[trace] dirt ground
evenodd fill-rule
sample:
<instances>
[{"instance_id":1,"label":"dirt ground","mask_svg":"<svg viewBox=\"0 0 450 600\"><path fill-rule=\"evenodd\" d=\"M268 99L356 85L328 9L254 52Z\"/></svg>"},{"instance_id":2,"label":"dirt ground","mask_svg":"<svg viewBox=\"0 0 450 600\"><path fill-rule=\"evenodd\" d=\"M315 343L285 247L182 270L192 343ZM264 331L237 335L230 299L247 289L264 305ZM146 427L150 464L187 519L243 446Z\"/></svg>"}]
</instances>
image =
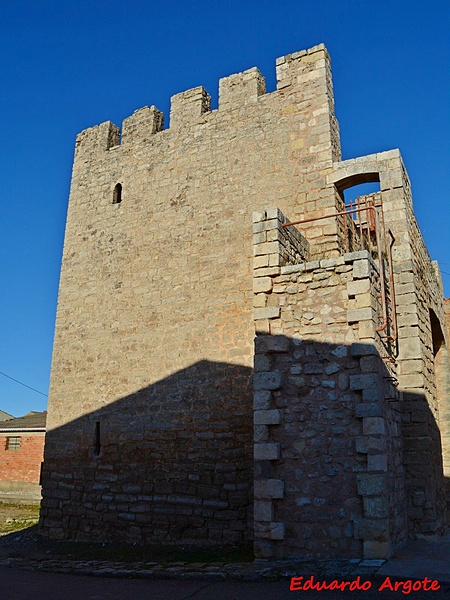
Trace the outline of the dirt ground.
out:
<instances>
[{"instance_id":1,"label":"dirt ground","mask_svg":"<svg viewBox=\"0 0 450 600\"><path fill-rule=\"evenodd\" d=\"M99 560L129 563L141 560L149 560L170 563L180 561L191 563L199 562L206 563L217 561L233 563L238 562L253 562L252 544L248 544L243 546L219 548L178 547L144 546L140 547L124 544L93 544L77 542L61 542L53 540L44 540L37 535L37 525L39 517L39 504L29 505L17 503L0 501L0 559L7 557L28 557L48 559L50 554L54 559L89 560Z\"/></svg>"},{"instance_id":2,"label":"dirt ground","mask_svg":"<svg viewBox=\"0 0 450 600\"><path fill-rule=\"evenodd\" d=\"M24 529L36 524L38 522L39 514L39 505L27 505L15 503L0 502L0 535L3 535Z\"/></svg>"}]
</instances>

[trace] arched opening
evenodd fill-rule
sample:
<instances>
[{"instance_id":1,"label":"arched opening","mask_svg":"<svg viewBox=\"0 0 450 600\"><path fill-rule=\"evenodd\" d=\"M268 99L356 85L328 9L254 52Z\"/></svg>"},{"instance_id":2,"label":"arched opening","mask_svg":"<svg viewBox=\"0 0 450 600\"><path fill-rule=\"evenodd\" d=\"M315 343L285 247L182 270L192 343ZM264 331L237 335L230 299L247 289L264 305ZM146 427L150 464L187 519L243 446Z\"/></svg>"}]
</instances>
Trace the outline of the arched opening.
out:
<instances>
[{"instance_id":1,"label":"arched opening","mask_svg":"<svg viewBox=\"0 0 450 600\"><path fill-rule=\"evenodd\" d=\"M336 189L343 200L350 196L354 199L357 197L355 194L356 191L358 196L370 194L379 191L380 178L378 172L371 172L367 173L359 173L343 178L335 183ZM352 189L351 193L349 188L357 188L356 190Z\"/></svg>"},{"instance_id":2,"label":"arched opening","mask_svg":"<svg viewBox=\"0 0 450 600\"><path fill-rule=\"evenodd\" d=\"M378 172L359 172L335 181L335 189L341 202L340 211L346 211L345 216L340 218L340 228L345 250L350 252L364 248L373 253L378 250L380 231L382 207L382 202L380 190L380 177ZM377 226L377 219L380 224Z\"/></svg>"},{"instance_id":3,"label":"arched opening","mask_svg":"<svg viewBox=\"0 0 450 600\"><path fill-rule=\"evenodd\" d=\"M439 416L439 427L441 439L446 501L447 509L446 522L450 524L450 357L440 322L434 311L430 308L429 312L432 338L432 346L434 361L434 368L436 391L437 404Z\"/></svg>"},{"instance_id":4,"label":"arched opening","mask_svg":"<svg viewBox=\"0 0 450 600\"><path fill-rule=\"evenodd\" d=\"M365 183L354 185L345 189L343 192L343 198L346 205L355 204L356 199L358 198L370 196L380 193L380 187L379 182L372 182L370 183Z\"/></svg>"},{"instance_id":5,"label":"arched opening","mask_svg":"<svg viewBox=\"0 0 450 600\"><path fill-rule=\"evenodd\" d=\"M443 344L445 344L444 337L439 321L434 311L430 308L430 320L432 336L433 350L433 354L435 358L438 354Z\"/></svg>"},{"instance_id":6,"label":"arched opening","mask_svg":"<svg viewBox=\"0 0 450 600\"><path fill-rule=\"evenodd\" d=\"M113 204L117 204L121 202L122 200L122 185L119 183L117 183L114 189L113 196Z\"/></svg>"}]
</instances>

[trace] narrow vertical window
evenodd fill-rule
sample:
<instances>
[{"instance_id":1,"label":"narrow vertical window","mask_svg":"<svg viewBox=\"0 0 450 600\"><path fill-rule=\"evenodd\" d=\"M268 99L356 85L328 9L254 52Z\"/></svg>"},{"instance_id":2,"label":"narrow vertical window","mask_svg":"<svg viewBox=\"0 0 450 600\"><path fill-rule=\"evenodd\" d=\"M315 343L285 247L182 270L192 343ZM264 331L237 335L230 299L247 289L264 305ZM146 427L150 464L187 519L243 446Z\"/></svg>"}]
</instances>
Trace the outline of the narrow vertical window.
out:
<instances>
[{"instance_id":1,"label":"narrow vertical window","mask_svg":"<svg viewBox=\"0 0 450 600\"><path fill-rule=\"evenodd\" d=\"M96 422L95 425L95 430L94 451L94 456L99 456L101 448L101 443L100 426L100 422Z\"/></svg>"},{"instance_id":2,"label":"narrow vertical window","mask_svg":"<svg viewBox=\"0 0 450 600\"><path fill-rule=\"evenodd\" d=\"M114 189L113 196L113 204L117 204L121 202L122 200L122 185L119 183L117 183Z\"/></svg>"}]
</instances>

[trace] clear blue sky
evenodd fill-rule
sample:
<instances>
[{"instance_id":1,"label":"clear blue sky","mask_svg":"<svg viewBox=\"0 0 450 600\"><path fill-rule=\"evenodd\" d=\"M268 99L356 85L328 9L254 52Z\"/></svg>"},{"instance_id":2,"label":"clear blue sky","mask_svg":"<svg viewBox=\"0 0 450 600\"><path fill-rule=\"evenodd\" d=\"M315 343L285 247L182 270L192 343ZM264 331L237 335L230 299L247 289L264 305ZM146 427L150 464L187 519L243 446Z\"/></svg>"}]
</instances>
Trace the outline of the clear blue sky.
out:
<instances>
[{"instance_id":1,"label":"clear blue sky","mask_svg":"<svg viewBox=\"0 0 450 600\"><path fill-rule=\"evenodd\" d=\"M75 135L81 130L109 119L118 125L138 107L154 104L168 116L170 95L202 84L213 97L213 106L217 106L218 78L256 66L265 74L269 92L275 89L275 58L324 42L332 57L337 116L340 123L344 159L400 147L411 180L416 214L432 258L439 260L446 284L446 296L450 295L450 193L448 189L450 154L450 5L447 0L379 0L375 1L353 0L230 0L224 1L153 0L29 0L5 2L0 10L0 113L3 119L0 134L0 159L2 203L0 240L1 252L0 371L47 394L48 388L58 283ZM0 408L16 416L46 407L46 398L0 375Z\"/></svg>"}]
</instances>

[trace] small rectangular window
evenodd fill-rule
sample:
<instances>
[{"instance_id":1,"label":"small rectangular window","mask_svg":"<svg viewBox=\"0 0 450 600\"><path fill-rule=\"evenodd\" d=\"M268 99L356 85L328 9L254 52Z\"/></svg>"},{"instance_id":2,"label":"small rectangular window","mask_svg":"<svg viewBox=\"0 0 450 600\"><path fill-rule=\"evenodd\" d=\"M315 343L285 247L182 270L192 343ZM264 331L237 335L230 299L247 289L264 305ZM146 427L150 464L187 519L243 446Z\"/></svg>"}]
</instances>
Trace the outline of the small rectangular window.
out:
<instances>
[{"instance_id":1,"label":"small rectangular window","mask_svg":"<svg viewBox=\"0 0 450 600\"><path fill-rule=\"evenodd\" d=\"M13 437L8 437L7 440L6 449L9 450L15 451L20 449L21 440L20 436L15 436Z\"/></svg>"},{"instance_id":2,"label":"small rectangular window","mask_svg":"<svg viewBox=\"0 0 450 600\"><path fill-rule=\"evenodd\" d=\"M100 426L100 422L96 422L95 425L95 431L94 452L94 456L98 457L100 455L101 447L101 439Z\"/></svg>"}]
</instances>

